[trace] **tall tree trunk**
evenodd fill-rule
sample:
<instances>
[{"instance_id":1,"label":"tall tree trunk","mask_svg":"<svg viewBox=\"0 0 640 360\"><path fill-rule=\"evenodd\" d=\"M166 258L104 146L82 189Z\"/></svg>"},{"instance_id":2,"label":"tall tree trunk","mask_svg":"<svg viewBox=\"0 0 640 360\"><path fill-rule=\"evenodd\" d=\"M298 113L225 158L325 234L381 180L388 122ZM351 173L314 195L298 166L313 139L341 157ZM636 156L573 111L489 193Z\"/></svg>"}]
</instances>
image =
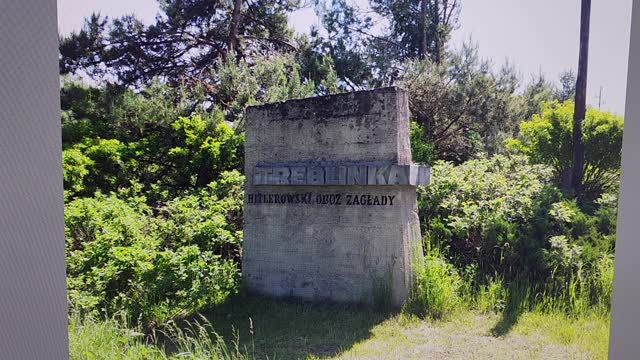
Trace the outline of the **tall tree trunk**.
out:
<instances>
[{"instance_id":1,"label":"tall tree trunk","mask_svg":"<svg viewBox=\"0 0 640 360\"><path fill-rule=\"evenodd\" d=\"M571 180L570 186L576 196L581 199L582 193L582 182L584 174L584 155L585 151L582 139L582 127L586 114L586 98L587 78L588 60L589 38L591 0L582 0L581 11L580 42L578 71L576 84L575 101L575 107L573 123L573 158Z\"/></svg>"},{"instance_id":2,"label":"tall tree trunk","mask_svg":"<svg viewBox=\"0 0 640 360\"><path fill-rule=\"evenodd\" d=\"M427 36L428 28L428 0L422 0L421 3L421 15L420 13L421 19L420 23L421 25L421 34L419 50L419 57L422 61L427 58L428 48Z\"/></svg>"},{"instance_id":3,"label":"tall tree trunk","mask_svg":"<svg viewBox=\"0 0 640 360\"><path fill-rule=\"evenodd\" d=\"M434 51L433 58L436 64L441 64L441 43L442 43L440 27L440 7L439 0L434 0L433 18L434 26L434 32L433 36L435 44L434 45ZM445 12L446 10L446 1L445 3Z\"/></svg>"},{"instance_id":4,"label":"tall tree trunk","mask_svg":"<svg viewBox=\"0 0 640 360\"><path fill-rule=\"evenodd\" d=\"M238 33L240 21L242 2L242 0L235 0L234 6L230 23L229 30L227 48L228 53L233 55L238 49L239 45Z\"/></svg>"}]
</instances>

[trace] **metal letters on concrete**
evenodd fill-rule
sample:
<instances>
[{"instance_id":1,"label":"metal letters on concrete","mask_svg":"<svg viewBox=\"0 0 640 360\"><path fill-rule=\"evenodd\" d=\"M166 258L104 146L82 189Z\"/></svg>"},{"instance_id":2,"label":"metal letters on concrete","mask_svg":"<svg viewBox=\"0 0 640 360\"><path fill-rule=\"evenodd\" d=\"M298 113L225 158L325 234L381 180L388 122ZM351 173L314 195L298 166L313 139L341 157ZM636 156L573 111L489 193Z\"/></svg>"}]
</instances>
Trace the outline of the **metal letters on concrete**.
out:
<instances>
[{"instance_id":1,"label":"metal letters on concrete","mask_svg":"<svg viewBox=\"0 0 640 360\"><path fill-rule=\"evenodd\" d=\"M413 262L422 255L421 237L417 212L416 186L429 183L429 167L412 165L409 137L408 101L406 91L393 87L375 90L291 101L248 108L246 118L245 171L247 178L244 215L243 276L248 290L268 295L304 299L371 303L376 296L387 296L398 307L407 299L413 279Z\"/></svg>"},{"instance_id":2,"label":"metal letters on concrete","mask_svg":"<svg viewBox=\"0 0 640 360\"><path fill-rule=\"evenodd\" d=\"M294 164L268 165L262 164L256 166L253 178L253 185L312 185L316 186L325 185L422 185L428 184L430 168L426 166L387 164L357 163L350 164L344 163L342 164Z\"/></svg>"}]
</instances>

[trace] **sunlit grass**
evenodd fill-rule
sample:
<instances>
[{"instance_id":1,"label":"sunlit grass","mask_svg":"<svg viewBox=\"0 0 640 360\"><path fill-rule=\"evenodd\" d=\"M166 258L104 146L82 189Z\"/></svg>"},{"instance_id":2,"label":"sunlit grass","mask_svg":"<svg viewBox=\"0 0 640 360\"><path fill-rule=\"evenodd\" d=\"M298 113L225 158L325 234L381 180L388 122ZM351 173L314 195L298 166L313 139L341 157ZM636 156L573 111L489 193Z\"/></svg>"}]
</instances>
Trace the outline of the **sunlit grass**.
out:
<instances>
[{"instance_id":1,"label":"sunlit grass","mask_svg":"<svg viewBox=\"0 0 640 360\"><path fill-rule=\"evenodd\" d=\"M246 296L239 296L206 313L205 317L195 316L187 321L176 321L163 325L155 338L144 337L140 329L126 327L122 318L97 321L89 318L82 321L76 316L71 318L70 325L71 359L335 359L427 358L526 359L573 358L605 359L607 354L610 322L608 315L594 312L571 316L558 311L525 311L511 315L492 311L483 311L461 307L443 319L417 316L407 311L392 313L377 312L369 308L341 305L316 305ZM496 333L496 329L505 323L507 317L509 326Z\"/></svg>"}]
</instances>

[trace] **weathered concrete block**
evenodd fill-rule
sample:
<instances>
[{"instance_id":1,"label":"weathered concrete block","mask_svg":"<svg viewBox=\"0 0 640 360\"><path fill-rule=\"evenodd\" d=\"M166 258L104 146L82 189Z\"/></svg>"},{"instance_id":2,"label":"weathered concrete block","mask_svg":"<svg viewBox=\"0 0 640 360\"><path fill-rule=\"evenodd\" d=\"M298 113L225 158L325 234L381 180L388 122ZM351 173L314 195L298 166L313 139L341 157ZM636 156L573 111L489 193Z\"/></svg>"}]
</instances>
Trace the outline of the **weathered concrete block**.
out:
<instances>
[{"instance_id":1,"label":"weathered concrete block","mask_svg":"<svg viewBox=\"0 0 640 360\"><path fill-rule=\"evenodd\" d=\"M392 87L382 89L284 102L248 108L246 119L245 166L246 184L243 260L243 278L249 290L273 296L293 297L317 301L323 300L371 303L379 288L389 288L388 295L394 305L399 306L406 300L412 284L413 264L422 254L415 186L429 183L429 168L412 165L409 141L408 97L405 91Z\"/></svg>"}]
</instances>

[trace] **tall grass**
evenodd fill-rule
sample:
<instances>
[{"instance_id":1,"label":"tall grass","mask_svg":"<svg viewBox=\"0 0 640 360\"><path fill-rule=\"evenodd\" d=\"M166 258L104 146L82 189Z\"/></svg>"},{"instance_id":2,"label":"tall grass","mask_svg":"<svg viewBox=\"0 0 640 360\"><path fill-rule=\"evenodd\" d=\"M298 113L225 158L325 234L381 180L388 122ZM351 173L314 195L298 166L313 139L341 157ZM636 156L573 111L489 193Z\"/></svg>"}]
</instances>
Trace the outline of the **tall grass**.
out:
<instances>
[{"instance_id":1,"label":"tall grass","mask_svg":"<svg viewBox=\"0 0 640 360\"><path fill-rule=\"evenodd\" d=\"M76 314L70 317L69 327L70 359L149 359L153 360L180 359L210 359L214 360L223 359L237 360L249 358L248 353L239 349L237 338L233 343L234 347L230 349L223 340L214 330L212 324L203 317L199 320L185 321L182 325L172 321L150 335L145 335L139 326L133 328L127 327L131 322L123 315L103 320L88 317L82 318Z\"/></svg>"},{"instance_id":2,"label":"tall grass","mask_svg":"<svg viewBox=\"0 0 640 360\"><path fill-rule=\"evenodd\" d=\"M549 313L562 313L570 316L593 315L601 315L606 316L610 313L613 288L614 261L612 256L604 256L589 269L580 268L569 273L553 273L544 283L524 277L508 280L498 275L488 276L480 276L473 267L460 272L442 256L435 251L416 267L416 280L407 309L413 313L437 318L441 318L457 310L476 310L481 312L512 313L521 313L527 311L533 311Z\"/></svg>"},{"instance_id":3,"label":"tall grass","mask_svg":"<svg viewBox=\"0 0 640 360\"><path fill-rule=\"evenodd\" d=\"M442 257L437 254L427 256L424 262L417 262L415 265L415 281L410 298L407 304L407 309L412 312L420 316L427 316L439 319L445 317L454 311L461 305L460 290L463 284L462 279L457 272L455 268Z\"/></svg>"},{"instance_id":4,"label":"tall grass","mask_svg":"<svg viewBox=\"0 0 640 360\"><path fill-rule=\"evenodd\" d=\"M540 295L535 304L538 310L547 311L559 311L579 315L588 312L595 312L606 316L610 313L613 291L614 260L612 256L604 255L589 269L580 268L570 276L558 277L551 277L548 283L532 286Z\"/></svg>"}]
</instances>

